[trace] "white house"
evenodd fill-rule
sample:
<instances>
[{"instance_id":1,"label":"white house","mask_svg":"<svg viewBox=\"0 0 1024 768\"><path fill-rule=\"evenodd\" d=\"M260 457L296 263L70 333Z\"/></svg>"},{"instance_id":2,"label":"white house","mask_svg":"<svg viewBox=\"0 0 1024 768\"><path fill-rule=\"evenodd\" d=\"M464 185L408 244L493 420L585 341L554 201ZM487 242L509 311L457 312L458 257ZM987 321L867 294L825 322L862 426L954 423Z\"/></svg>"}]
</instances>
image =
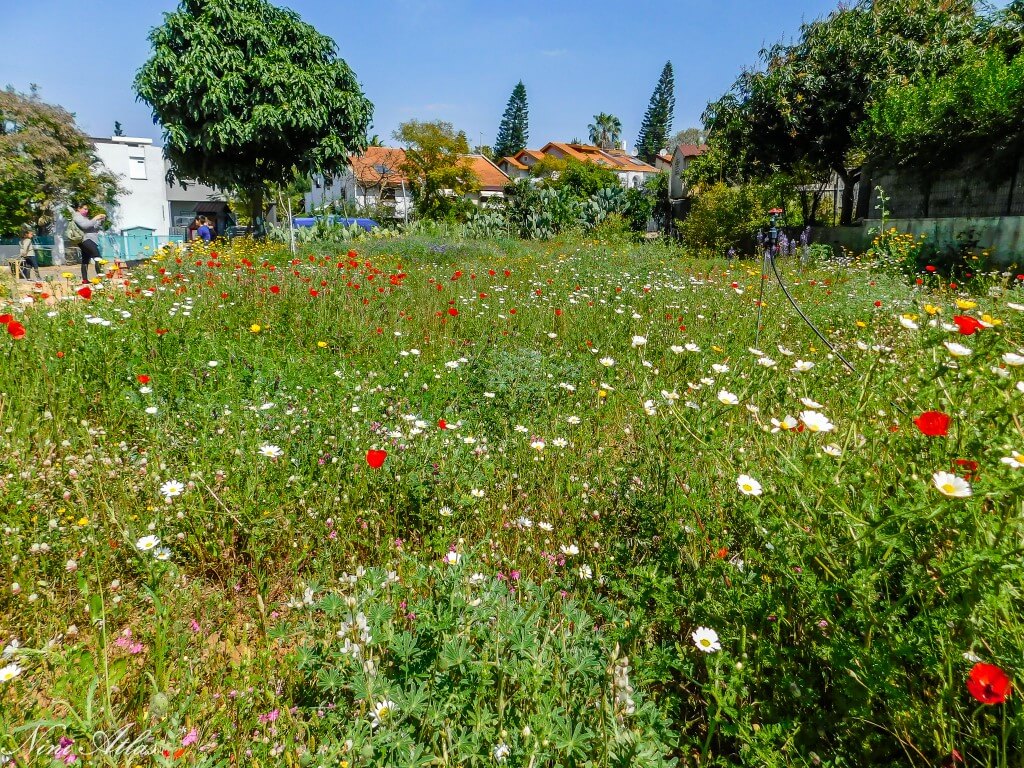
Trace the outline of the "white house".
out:
<instances>
[{"instance_id":1,"label":"white house","mask_svg":"<svg viewBox=\"0 0 1024 768\"><path fill-rule=\"evenodd\" d=\"M672 156L669 183L669 198L674 199L684 198L686 192L683 175L685 171L694 160L708 151L708 145L680 144L675 147Z\"/></svg>"},{"instance_id":2,"label":"white house","mask_svg":"<svg viewBox=\"0 0 1024 768\"><path fill-rule=\"evenodd\" d=\"M497 166L507 175L514 178L524 178L529 176L531 167L547 156L563 159L573 159L598 165L614 172L623 186L628 188L641 187L646 180L658 174L658 169L631 155L622 148L601 148L593 145L557 142L549 142L539 150L524 149L512 157L501 158Z\"/></svg>"},{"instance_id":3,"label":"white house","mask_svg":"<svg viewBox=\"0 0 1024 768\"><path fill-rule=\"evenodd\" d=\"M147 229L158 237L168 237L171 224L166 196L165 163L161 150L153 145L153 139L120 136L108 138L93 138L96 156L107 170L118 176L125 193L119 197L116 204L108 213L112 226L119 231Z\"/></svg>"},{"instance_id":4,"label":"white house","mask_svg":"<svg viewBox=\"0 0 1024 768\"><path fill-rule=\"evenodd\" d=\"M328 179L318 175L313 177L311 191L305 195L306 212L321 212L333 203L340 202L347 203L359 208L382 206L392 209L393 218L403 218L412 211L413 202L409 180L402 170L406 157L404 148L369 147L361 154L350 157L348 169L339 177ZM488 199L504 196L503 189L510 179L499 167L482 155L470 154L464 156L479 184L479 190L468 197L477 205Z\"/></svg>"}]
</instances>

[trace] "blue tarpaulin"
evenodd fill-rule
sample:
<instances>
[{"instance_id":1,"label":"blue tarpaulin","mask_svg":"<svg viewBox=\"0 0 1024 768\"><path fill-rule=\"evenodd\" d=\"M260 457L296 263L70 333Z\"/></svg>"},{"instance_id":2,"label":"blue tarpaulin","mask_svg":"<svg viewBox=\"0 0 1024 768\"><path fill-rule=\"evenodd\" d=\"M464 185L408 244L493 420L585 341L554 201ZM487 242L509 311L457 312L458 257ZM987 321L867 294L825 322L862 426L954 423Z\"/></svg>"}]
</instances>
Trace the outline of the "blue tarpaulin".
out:
<instances>
[{"instance_id":1,"label":"blue tarpaulin","mask_svg":"<svg viewBox=\"0 0 1024 768\"><path fill-rule=\"evenodd\" d=\"M330 215L332 216L314 217L297 217L293 218L293 224L296 228L305 227L312 227L319 221L323 221L330 224L343 225L350 225L355 224L367 231L370 231L380 225L372 219L364 218L357 218L345 217Z\"/></svg>"}]
</instances>

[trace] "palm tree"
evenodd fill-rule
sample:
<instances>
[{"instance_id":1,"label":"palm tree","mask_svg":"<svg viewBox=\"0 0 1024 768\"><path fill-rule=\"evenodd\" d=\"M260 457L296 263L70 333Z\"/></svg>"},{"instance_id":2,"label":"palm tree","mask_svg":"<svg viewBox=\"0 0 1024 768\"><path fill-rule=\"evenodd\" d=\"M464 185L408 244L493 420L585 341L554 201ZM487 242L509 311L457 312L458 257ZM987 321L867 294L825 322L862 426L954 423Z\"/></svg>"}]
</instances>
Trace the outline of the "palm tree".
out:
<instances>
[{"instance_id":1,"label":"palm tree","mask_svg":"<svg viewBox=\"0 0 1024 768\"><path fill-rule=\"evenodd\" d=\"M612 148L617 144L621 136L622 130L621 122L616 116L602 112L594 116L594 123L589 125L589 136L592 143L602 148Z\"/></svg>"}]
</instances>

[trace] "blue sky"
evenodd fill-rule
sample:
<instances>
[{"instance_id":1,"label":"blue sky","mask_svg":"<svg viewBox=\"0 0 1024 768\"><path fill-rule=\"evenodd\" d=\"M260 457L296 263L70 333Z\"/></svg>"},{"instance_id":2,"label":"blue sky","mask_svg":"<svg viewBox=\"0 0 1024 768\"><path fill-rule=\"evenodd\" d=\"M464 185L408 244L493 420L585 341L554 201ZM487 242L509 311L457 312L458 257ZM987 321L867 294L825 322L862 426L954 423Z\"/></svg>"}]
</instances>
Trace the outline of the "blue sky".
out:
<instances>
[{"instance_id":1,"label":"blue sky","mask_svg":"<svg viewBox=\"0 0 1024 768\"><path fill-rule=\"evenodd\" d=\"M837 0L718 0L714 2L605 2L565 2L469 0L386 0L353 3L343 0L291 0L283 2L335 41L375 106L374 128L387 143L399 121L445 119L467 132L471 143L492 143L503 109L517 80L525 81L530 109L530 146L539 147L550 140L585 139L593 115L601 110L619 116L631 147L664 62L673 61L677 94L674 130L697 124L707 100L719 97L743 67L755 65L761 45L795 35L801 23L831 11ZM75 0L36 0L5 7L5 34L0 49L0 84L27 90L31 82L40 85L43 99L69 108L89 135L110 135L118 119L127 134L160 139L146 106L136 102L130 85L135 72L149 55L147 32L177 5L176 0L105 0L100 4Z\"/></svg>"}]
</instances>

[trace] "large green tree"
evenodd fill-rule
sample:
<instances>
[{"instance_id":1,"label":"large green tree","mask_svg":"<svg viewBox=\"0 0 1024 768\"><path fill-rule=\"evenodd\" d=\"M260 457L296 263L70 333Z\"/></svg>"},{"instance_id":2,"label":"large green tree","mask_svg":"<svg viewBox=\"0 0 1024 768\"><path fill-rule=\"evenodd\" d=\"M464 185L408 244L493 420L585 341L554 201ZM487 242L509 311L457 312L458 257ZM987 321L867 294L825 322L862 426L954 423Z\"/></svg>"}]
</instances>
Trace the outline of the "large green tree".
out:
<instances>
[{"instance_id":1,"label":"large green tree","mask_svg":"<svg viewBox=\"0 0 1024 768\"><path fill-rule=\"evenodd\" d=\"M980 22L972 0L862 0L857 5L841 7L824 18L803 25L797 42L777 44L761 52L764 68L743 72L726 95L709 105L704 116L710 142L743 178L766 178L780 171L794 176L824 179L834 173L843 183L841 223L852 221L854 184L861 179L862 166L871 153L858 139L870 106L892 83L944 75L963 61L976 43Z\"/></svg>"},{"instance_id":2,"label":"large green tree","mask_svg":"<svg viewBox=\"0 0 1024 768\"><path fill-rule=\"evenodd\" d=\"M666 145L671 129L673 113L675 105L673 66L670 61L665 64L642 121L637 140L637 151L640 158L648 163L653 163L658 154Z\"/></svg>"},{"instance_id":3,"label":"large green tree","mask_svg":"<svg viewBox=\"0 0 1024 768\"><path fill-rule=\"evenodd\" d=\"M74 116L62 108L43 102L35 91L26 95L9 88L0 92L0 234L13 235L24 225L39 229L51 223L55 208L80 201L108 206L113 203L119 190L116 176L98 165L92 141L76 126Z\"/></svg>"},{"instance_id":4,"label":"large green tree","mask_svg":"<svg viewBox=\"0 0 1024 768\"><path fill-rule=\"evenodd\" d=\"M613 148L619 141L622 131L622 126L619 118L611 114L602 112L594 116L594 122L588 126L589 138L592 144L605 149Z\"/></svg>"},{"instance_id":5,"label":"large green tree","mask_svg":"<svg viewBox=\"0 0 1024 768\"><path fill-rule=\"evenodd\" d=\"M527 93L523 82L519 81L512 91L499 126L494 146L494 155L498 158L514 155L526 147L529 138Z\"/></svg>"},{"instance_id":6,"label":"large green tree","mask_svg":"<svg viewBox=\"0 0 1024 768\"><path fill-rule=\"evenodd\" d=\"M456 131L450 122L442 121L424 122L412 120L400 124L392 136L405 147L406 157L403 169L409 179L417 212L422 217L436 219L461 218L468 210L464 196L478 188L479 184L465 155L469 152L468 140L464 131Z\"/></svg>"},{"instance_id":7,"label":"large green tree","mask_svg":"<svg viewBox=\"0 0 1024 768\"><path fill-rule=\"evenodd\" d=\"M337 174L344 169L350 154L364 150L373 106L363 94L351 69L338 55L334 41L303 22L295 12L273 6L265 0L182 0L176 11L164 15L164 23L149 34L154 52L135 77L137 96L152 107L154 121L160 122L172 178L193 179L222 188L245 190L253 206L254 219L261 216L265 184L286 184L297 170L305 174Z\"/></svg>"}]
</instances>

